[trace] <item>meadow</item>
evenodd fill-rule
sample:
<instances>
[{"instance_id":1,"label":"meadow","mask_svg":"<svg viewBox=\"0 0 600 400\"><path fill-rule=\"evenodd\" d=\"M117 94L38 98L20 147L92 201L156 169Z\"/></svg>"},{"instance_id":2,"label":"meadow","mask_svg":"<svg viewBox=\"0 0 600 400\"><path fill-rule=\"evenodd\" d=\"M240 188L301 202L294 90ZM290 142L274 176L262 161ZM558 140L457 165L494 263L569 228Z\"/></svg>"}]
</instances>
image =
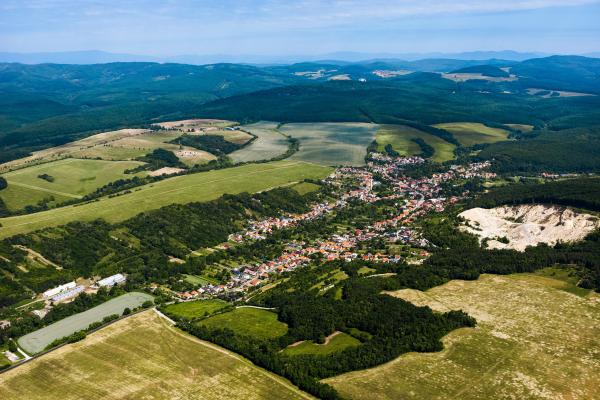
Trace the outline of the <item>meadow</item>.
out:
<instances>
[{"instance_id":1,"label":"meadow","mask_svg":"<svg viewBox=\"0 0 600 400\"><path fill-rule=\"evenodd\" d=\"M108 301L87 311L69 317L19 338L18 343L25 351L31 354L41 352L50 344L55 340L70 335L75 332L88 328L91 323L96 322L101 322L104 317L115 314L122 315L124 308L135 308L142 305L143 302L154 299L154 297L145 293L131 292Z\"/></svg>"},{"instance_id":2,"label":"meadow","mask_svg":"<svg viewBox=\"0 0 600 400\"><path fill-rule=\"evenodd\" d=\"M145 211L176 203L183 204L196 201L200 202L215 199L226 193L235 194L243 192L252 193L299 181L303 179L322 179L331 173L332 169L298 162L282 161L265 164L252 164L231 168L175 177L137 188L131 194L110 198L103 198L99 201L75 207L71 206L34 214L18 216L0 219L0 237L6 237L47 227L61 225L75 220L86 221L102 218L110 222L122 221Z\"/></svg>"},{"instance_id":3,"label":"meadow","mask_svg":"<svg viewBox=\"0 0 600 400\"><path fill-rule=\"evenodd\" d=\"M122 173L127 169L132 169L143 163L130 161L113 161L70 159L64 159L57 161L21 169L12 172L8 172L2 175L8 182L8 187L0 193L2 198L11 210L23 208L27 204L35 204L38 200L53 194L59 203L62 199L80 198L111 182L121 179L127 179L135 176ZM51 175L54 179L53 183L37 177L44 174ZM135 175L141 177L147 174L143 172Z\"/></svg>"},{"instance_id":4,"label":"meadow","mask_svg":"<svg viewBox=\"0 0 600 400\"><path fill-rule=\"evenodd\" d=\"M278 124L277 122L262 121L257 123L244 126L241 128L259 137L247 147L234 152L229 155L234 163L242 162L255 161L270 159L285 153L288 149L289 143L286 138L275 130Z\"/></svg>"},{"instance_id":5,"label":"meadow","mask_svg":"<svg viewBox=\"0 0 600 400\"><path fill-rule=\"evenodd\" d=\"M211 317L200 322L200 324L212 328L228 328L239 334L252 336L267 339L282 336L287 333L287 328L286 324L279 322L277 314L266 310L251 308L239 308L233 311Z\"/></svg>"},{"instance_id":6,"label":"meadow","mask_svg":"<svg viewBox=\"0 0 600 400\"><path fill-rule=\"evenodd\" d=\"M478 320L477 329L463 328L452 332L443 338L445 349L438 353L408 353L391 362L369 370L354 372L325 380L350 398L426 398L486 399L491 398L598 398L600 394L600 361L597 351L600 341L600 294L588 291L575 296L570 291L577 288L560 275L555 280L550 271L533 274L520 274L505 276L483 275L476 281L452 281L424 292L409 289L390 293L420 306L428 306L438 312L461 309Z\"/></svg>"},{"instance_id":7,"label":"meadow","mask_svg":"<svg viewBox=\"0 0 600 400\"><path fill-rule=\"evenodd\" d=\"M476 123L449 123L434 125L433 126L440 129L444 129L452 133L456 140L464 146L471 147L476 144L493 143L508 140L507 138L510 132L502 129L488 127L482 124Z\"/></svg>"},{"instance_id":8,"label":"meadow","mask_svg":"<svg viewBox=\"0 0 600 400\"><path fill-rule=\"evenodd\" d=\"M117 322L91 335L79 342L65 346L55 351L0 375L0 398L36 400L41 399L65 399L147 398L158 399L188 398L213 400L226 399L287 400L312 398L287 381L256 366L240 356L192 337L170 326L153 311L146 311Z\"/></svg>"},{"instance_id":9,"label":"meadow","mask_svg":"<svg viewBox=\"0 0 600 400\"><path fill-rule=\"evenodd\" d=\"M400 153L401 155L409 157L421 153L422 151L419 145L410 140L414 138L420 138L435 149L435 154L430 160L436 162L444 162L455 158L453 151L456 146L430 134L421 131L414 128L403 125L381 125L377 135L377 141L379 145L378 151L383 152L386 145L391 144L393 149Z\"/></svg>"},{"instance_id":10,"label":"meadow","mask_svg":"<svg viewBox=\"0 0 600 400\"><path fill-rule=\"evenodd\" d=\"M289 346L282 352L286 355L316 354L321 355L343 350L348 347L354 346L358 346L362 343L360 341L345 333L339 333L331 338L326 345L317 345L312 341L306 341L295 346Z\"/></svg>"},{"instance_id":11,"label":"meadow","mask_svg":"<svg viewBox=\"0 0 600 400\"><path fill-rule=\"evenodd\" d=\"M285 125L279 130L284 134L300 140L300 150L289 158L295 160L326 166L361 166L365 164L366 148L377 136L378 125L362 123L295 123Z\"/></svg>"},{"instance_id":12,"label":"meadow","mask_svg":"<svg viewBox=\"0 0 600 400\"><path fill-rule=\"evenodd\" d=\"M216 299L212 299L208 300L201 300L197 301L183 302L176 304L169 305L162 311L182 316L186 316L190 319L202 317L207 313L205 312L212 313L225 307L228 304L224 301Z\"/></svg>"}]
</instances>

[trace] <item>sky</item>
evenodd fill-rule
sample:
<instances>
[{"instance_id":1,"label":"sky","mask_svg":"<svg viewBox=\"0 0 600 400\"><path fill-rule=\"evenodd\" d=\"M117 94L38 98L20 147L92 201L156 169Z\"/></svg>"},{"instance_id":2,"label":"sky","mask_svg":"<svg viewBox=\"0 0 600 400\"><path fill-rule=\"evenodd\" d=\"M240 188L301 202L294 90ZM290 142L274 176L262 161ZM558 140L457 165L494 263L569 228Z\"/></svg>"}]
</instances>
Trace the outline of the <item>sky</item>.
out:
<instances>
[{"instance_id":1,"label":"sky","mask_svg":"<svg viewBox=\"0 0 600 400\"><path fill-rule=\"evenodd\" d=\"M600 0L342 0L338 1L322 0L286 1L282 0L57 0L0 0L0 51L24 53L99 50L108 52L158 56L227 54L294 55L313 55L341 51L369 53L406 53L484 51L512 50L522 52L544 52L558 54L580 54L600 51Z\"/></svg>"}]
</instances>

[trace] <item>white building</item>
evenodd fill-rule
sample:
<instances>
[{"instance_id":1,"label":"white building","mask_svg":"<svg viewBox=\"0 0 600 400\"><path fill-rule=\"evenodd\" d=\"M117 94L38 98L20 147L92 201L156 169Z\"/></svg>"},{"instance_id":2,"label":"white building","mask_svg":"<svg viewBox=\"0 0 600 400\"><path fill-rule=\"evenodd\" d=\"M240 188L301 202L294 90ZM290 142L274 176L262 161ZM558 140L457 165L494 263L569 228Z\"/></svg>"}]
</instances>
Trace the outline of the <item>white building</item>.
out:
<instances>
[{"instance_id":1,"label":"white building","mask_svg":"<svg viewBox=\"0 0 600 400\"><path fill-rule=\"evenodd\" d=\"M101 280L97 282L98 286L104 286L111 287L126 280L126 277L120 274L116 274L116 275L111 276Z\"/></svg>"},{"instance_id":2,"label":"white building","mask_svg":"<svg viewBox=\"0 0 600 400\"><path fill-rule=\"evenodd\" d=\"M83 286L77 286L77 287L64 291L61 292L51 297L50 300L55 301L65 298L80 292L84 290L86 288Z\"/></svg>"},{"instance_id":3,"label":"white building","mask_svg":"<svg viewBox=\"0 0 600 400\"><path fill-rule=\"evenodd\" d=\"M59 286L53 289L51 289L43 293L43 297L47 298L53 296L66 290L73 289L76 285L75 281L63 285Z\"/></svg>"}]
</instances>

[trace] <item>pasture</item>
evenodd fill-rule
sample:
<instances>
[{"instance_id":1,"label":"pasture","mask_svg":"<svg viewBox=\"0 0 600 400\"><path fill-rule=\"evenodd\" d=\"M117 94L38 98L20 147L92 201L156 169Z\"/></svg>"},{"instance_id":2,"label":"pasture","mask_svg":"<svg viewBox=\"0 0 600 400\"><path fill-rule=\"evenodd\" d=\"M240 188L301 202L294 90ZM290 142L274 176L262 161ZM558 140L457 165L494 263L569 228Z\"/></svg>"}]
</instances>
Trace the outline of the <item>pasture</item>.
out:
<instances>
[{"instance_id":1,"label":"pasture","mask_svg":"<svg viewBox=\"0 0 600 400\"><path fill-rule=\"evenodd\" d=\"M267 339L282 336L287 333L287 325L277 320L277 314L266 310L251 308L239 308L233 311L208 318L198 323L211 328L228 328L239 334L257 337Z\"/></svg>"},{"instance_id":2,"label":"pasture","mask_svg":"<svg viewBox=\"0 0 600 400\"><path fill-rule=\"evenodd\" d=\"M117 322L89 336L80 342L65 346L55 351L0 375L0 398L19 400L64 399L104 399L111 398L144 399L163 399L188 398L212 400L229 399L276 400L314 399L287 381L256 366L242 357L214 345L201 341L170 326L153 311L149 310Z\"/></svg>"},{"instance_id":3,"label":"pasture","mask_svg":"<svg viewBox=\"0 0 600 400\"><path fill-rule=\"evenodd\" d=\"M244 126L244 130L250 132L259 138L247 147L234 152L229 155L234 163L264 160L279 156L287 151L289 144L287 138L278 133L275 129L279 123L266 121L262 121L257 123Z\"/></svg>"},{"instance_id":4,"label":"pasture","mask_svg":"<svg viewBox=\"0 0 600 400\"><path fill-rule=\"evenodd\" d=\"M461 309L478 320L478 329L464 328L452 332L442 339L445 349L438 353L408 353L387 364L363 371L358 371L325 380L349 398L440 398L475 399L504 398L600 398L600 361L597 350L600 344L600 294L592 292L583 297L569 293L570 283L539 274L519 274L507 276L483 275L476 281L453 281L425 292L402 290L390 293L420 306L426 305L439 312Z\"/></svg>"},{"instance_id":5,"label":"pasture","mask_svg":"<svg viewBox=\"0 0 600 400\"><path fill-rule=\"evenodd\" d=\"M288 159L300 161L326 166L361 166L365 164L366 149L377 136L378 125L362 123L297 123L284 125L280 130L283 134L288 135L300 140L300 150Z\"/></svg>"},{"instance_id":6,"label":"pasture","mask_svg":"<svg viewBox=\"0 0 600 400\"><path fill-rule=\"evenodd\" d=\"M8 181L8 187L0 193L9 208L14 209L22 208L26 205L33 204L44 197L54 195L60 203L61 199L80 198L111 182L121 179L127 179L133 177L122 173L127 169L132 169L143 163L128 161L108 161L96 160L64 159L59 161L52 162L8 172L2 175ZM46 173L54 178L53 183L37 177ZM146 176L145 172L136 174L138 176Z\"/></svg>"},{"instance_id":7,"label":"pasture","mask_svg":"<svg viewBox=\"0 0 600 400\"><path fill-rule=\"evenodd\" d=\"M493 143L508 140L507 138L510 132L502 129L488 127L482 124L465 122L463 123L451 123L432 125L437 128L444 129L452 133L456 140L464 146L471 147L476 144Z\"/></svg>"},{"instance_id":8,"label":"pasture","mask_svg":"<svg viewBox=\"0 0 600 400\"><path fill-rule=\"evenodd\" d=\"M143 302L154 299L154 297L145 293L131 292L108 301L87 311L69 317L47 326L41 329L28 334L22 337L18 340L18 344L27 352L32 354L41 352L50 344L55 340L72 334L73 333L88 328L91 323L101 321L104 317L115 314L122 315L124 308L134 308L142 305Z\"/></svg>"},{"instance_id":9,"label":"pasture","mask_svg":"<svg viewBox=\"0 0 600 400\"><path fill-rule=\"evenodd\" d=\"M343 350L348 347L358 346L362 343L353 337L345 333L339 333L332 337L327 344L319 345L315 344L314 341L305 341L300 344L293 346L289 346L282 352L286 355L294 356L295 355L311 354L324 355Z\"/></svg>"},{"instance_id":10,"label":"pasture","mask_svg":"<svg viewBox=\"0 0 600 400\"><path fill-rule=\"evenodd\" d=\"M243 192L253 193L299 181L303 178L322 179L331 173L331 169L299 162L281 161L267 164L252 164L231 168L169 178L155 183L137 188L130 194L111 198L103 197L100 201L75 207L71 206L28 215L24 215L0 219L0 238L2 238L51 226L62 225L74 220L87 221L103 218L109 222L117 222L127 219L145 211L176 203L183 204L195 201L204 201L216 199L225 193L235 194Z\"/></svg>"},{"instance_id":11,"label":"pasture","mask_svg":"<svg viewBox=\"0 0 600 400\"><path fill-rule=\"evenodd\" d=\"M204 300L184 302L177 304L168 305L163 311L181 316L186 316L190 319L203 317L207 311L210 314L227 306L227 302L217 299L213 299L209 300Z\"/></svg>"},{"instance_id":12,"label":"pasture","mask_svg":"<svg viewBox=\"0 0 600 400\"><path fill-rule=\"evenodd\" d=\"M193 284L202 285L202 286L210 284L211 282L207 280L197 276L183 274L185 280Z\"/></svg>"},{"instance_id":13,"label":"pasture","mask_svg":"<svg viewBox=\"0 0 600 400\"><path fill-rule=\"evenodd\" d=\"M304 194L320 190L320 186L312 183L304 182L302 182L292 186L292 190L293 189L297 191L301 194L304 195Z\"/></svg>"},{"instance_id":14,"label":"pasture","mask_svg":"<svg viewBox=\"0 0 600 400\"><path fill-rule=\"evenodd\" d=\"M435 149L435 154L430 160L436 162L442 162L454 159L453 151L456 146L430 134L421 131L404 125L381 125L377 135L377 141L379 145L378 151L383 152L386 145L391 144L393 149L399 152L401 155L409 157L421 153L422 151L419 145L410 140L414 138L420 138Z\"/></svg>"}]
</instances>

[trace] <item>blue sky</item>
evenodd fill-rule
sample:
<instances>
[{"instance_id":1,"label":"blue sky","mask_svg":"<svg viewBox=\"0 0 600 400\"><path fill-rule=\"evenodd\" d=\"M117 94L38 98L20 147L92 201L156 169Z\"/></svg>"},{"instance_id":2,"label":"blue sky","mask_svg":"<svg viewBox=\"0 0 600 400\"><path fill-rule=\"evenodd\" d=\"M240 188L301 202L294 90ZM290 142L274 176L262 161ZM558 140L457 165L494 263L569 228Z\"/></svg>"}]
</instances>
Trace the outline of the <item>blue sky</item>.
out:
<instances>
[{"instance_id":1,"label":"blue sky","mask_svg":"<svg viewBox=\"0 0 600 400\"><path fill-rule=\"evenodd\" d=\"M455 52L485 50L537 51L562 54L577 54L600 51L600 0L494 0L360 0L309 0L299 1L263 0L215 0L193 1L165 0L0 0L0 51L28 53L28 52L90 50L161 56L188 54L218 54L309 55L340 51L403 53L416 52Z\"/></svg>"}]
</instances>

